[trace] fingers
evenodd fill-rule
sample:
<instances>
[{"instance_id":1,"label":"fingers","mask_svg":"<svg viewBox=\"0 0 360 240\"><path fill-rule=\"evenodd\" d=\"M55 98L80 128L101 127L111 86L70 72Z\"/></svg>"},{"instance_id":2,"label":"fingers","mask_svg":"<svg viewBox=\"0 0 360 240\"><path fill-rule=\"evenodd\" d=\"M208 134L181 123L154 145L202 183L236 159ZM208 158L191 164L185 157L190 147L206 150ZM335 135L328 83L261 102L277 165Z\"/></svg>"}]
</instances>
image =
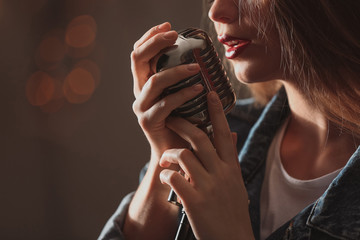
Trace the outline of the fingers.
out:
<instances>
[{"instance_id":1,"label":"fingers","mask_svg":"<svg viewBox=\"0 0 360 240\"><path fill-rule=\"evenodd\" d=\"M178 196L181 196L181 199L184 200L184 198L187 198L195 195L196 193L195 189L194 189L188 181L179 173L173 170L166 169L161 171L160 176L160 181L170 186L175 192Z\"/></svg>"},{"instance_id":2,"label":"fingers","mask_svg":"<svg viewBox=\"0 0 360 240\"><path fill-rule=\"evenodd\" d=\"M176 133L186 141L190 143L192 147L195 154L201 162L207 171L212 172L215 170L216 166L215 162L217 161L218 157L216 151L207 134L188 121L184 119L180 118L169 118L166 123L166 126Z\"/></svg>"},{"instance_id":3,"label":"fingers","mask_svg":"<svg viewBox=\"0 0 360 240\"><path fill-rule=\"evenodd\" d=\"M146 62L147 63L158 53L163 49L174 44L176 40L178 35L176 31L169 31L164 33L162 32L158 33L136 48L133 51L131 56L134 61Z\"/></svg>"},{"instance_id":4,"label":"fingers","mask_svg":"<svg viewBox=\"0 0 360 240\"><path fill-rule=\"evenodd\" d=\"M186 120L179 118L172 118L168 119L166 126L176 133L186 141L190 143L196 155L207 170L210 172L216 169L216 161L219 161L218 158L226 162L237 162L236 151L234 145L233 137L228 125L227 120L223 111L223 108L220 100L215 92L210 92L208 95L208 109L213 128L214 136L213 145L205 133Z\"/></svg>"},{"instance_id":5,"label":"fingers","mask_svg":"<svg viewBox=\"0 0 360 240\"><path fill-rule=\"evenodd\" d=\"M171 164L175 164L179 165L182 170L184 171L185 175L189 178L192 183L196 184L200 184L204 181L206 174L204 169L199 161L196 157L190 150L185 148L186 149L170 149L165 151L162 156L159 163L161 167L168 168Z\"/></svg>"},{"instance_id":6,"label":"fingers","mask_svg":"<svg viewBox=\"0 0 360 240\"><path fill-rule=\"evenodd\" d=\"M171 28L171 24L167 22L166 22L156 26L155 26L148 30L139 40L135 42L133 49L134 47L134 49L140 46L150 38L156 34L161 32L165 32L170 30Z\"/></svg>"},{"instance_id":7,"label":"fingers","mask_svg":"<svg viewBox=\"0 0 360 240\"><path fill-rule=\"evenodd\" d=\"M159 100L159 97L166 87L168 87L178 82L183 79L187 78L198 73L200 68L198 64L191 64L187 65L181 65L155 74L145 83L141 92L137 98L137 103L140 111L145 111L153 105ZM201 86L196 85L192 87L192 91L184 90L177 94L175 98L177 98L183 103L188 100L195 96L202 90ZM180 106L175 101L174 104ZM184 96L183 100L179 97ZM164 99L163 102L168 100Z\"/></svg>"},{"instance_id":8,"label":"fingers","mask_svg":"<svg viewBox=\"0 0 360 240\"><path fill-rule=\"evenodd\" d=\"M158 54L161 50L174 44L177 38L177 33L173 31L172 32L162 33L156 35L136 49L131 53L131 70L135 80L134 85L134 91L135 95L141 91L142 87L150 76L155 73L151 69L150 62L152 58ZM171 35L165 35L169 33Z\"/></svg>"},{"instance_id":9,"label":"fingers","mask_svg":"<svg viewBox=\"0 0 360 240\"><path fill-rule=\"evenodd\" d=\"M152 28L147 32L134 44L134 48L131 54L131 70L134 77L134 91L135 97L140 92L143 86L147 80L154 72L152 72L150 64L151 59L157 55L164 48L172 46L175 42L177 38L178 34L174 31L170 31L171 27L170 23L165 23L158 26Z\"/></svg>"},{"instance_id":10,"label":"fingers","mask_svg":"<svg viewBox=\"0 0 360 240\"><path fill-rule=\"evenodd\" d=\"M225 161L234 161L234 147L232 134L229 128L227 120L224 113L222 104L218 96L215 92L210 92L208 95L208 109L211 121L213 127L214 139L214 145L220 158Z\"/></svg>"},{"instance_id":11,"label":"fingers","mask_svg":"<svg viewBox=\"0 0 360 240\"><path fill-rule=\"evenodd\" d=\"M148 110L142 114L136 114L142 117L139 120L141 126L145 129L149 129L150 126L156 125L156 123L160 123L164 124L165 119L170 115L172 111L200 93L203 89L202 85L196 85L189 88L183 89L180 91L165 97L161 99L157 102ZM137 113L136 105L134 108L134 112ZM165 127L164 125L159 127Z\"/></svg>"}]
</instances>

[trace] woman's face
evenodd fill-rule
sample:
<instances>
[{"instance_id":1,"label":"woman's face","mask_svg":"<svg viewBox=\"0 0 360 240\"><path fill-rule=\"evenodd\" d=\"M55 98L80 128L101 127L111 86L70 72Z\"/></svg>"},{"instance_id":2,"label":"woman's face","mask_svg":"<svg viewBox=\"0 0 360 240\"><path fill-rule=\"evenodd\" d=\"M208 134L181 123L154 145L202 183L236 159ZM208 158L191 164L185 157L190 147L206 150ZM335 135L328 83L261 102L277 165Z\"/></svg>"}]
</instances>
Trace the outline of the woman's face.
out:
<instances>
[{"instance_id":1,"label":"woman's face","mask_svg":"<svg viewBox=\"0 0 360 240\"><path fill-rule=\"evenodd\" d=\"M275 27L271 26L265 29L265 37L259 34L256 26L250 22L246 15L242 16L241 22L239 19L239 8L236 0L214 0L208 14L210 19L214 22L215 27L219 40L223 45L225 49L225 55L233 65L236 77L241 81L245 83L262 82L281 78L280 63L281 53L278 35ZM258 11L255 15L263 13L266 9L267 1L265 0L257 10Z\"/></svg>"}]
</instances>

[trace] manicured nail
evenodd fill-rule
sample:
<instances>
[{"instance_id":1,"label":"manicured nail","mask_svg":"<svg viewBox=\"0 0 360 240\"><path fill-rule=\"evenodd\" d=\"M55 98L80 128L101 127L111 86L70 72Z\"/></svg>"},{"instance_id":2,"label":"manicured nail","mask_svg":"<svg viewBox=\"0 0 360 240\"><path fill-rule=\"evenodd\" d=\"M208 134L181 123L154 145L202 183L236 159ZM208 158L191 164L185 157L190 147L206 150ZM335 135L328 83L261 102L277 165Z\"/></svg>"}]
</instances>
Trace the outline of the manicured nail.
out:
<instances>
[{"instance_id":1,"label":"manicured nail","mask_svg":"<svg viewBox=\"0 0 360 240\"><path fill-rule=\"evenodd\" d=\"M168 40L177 38L177 33L174 31L168 31L170 32L166 32L163 36L163 38Z\"/></svg>"},{"instance_id":2,"label":"manicured nail","mask_svg":"<svg viewBox=\"0 0 360 240\"><path fill-rule=\"evenodd\" d=\"M199 91L203 90L203 85L201 84L197 84L193 86L192 87L193 91L196 92L201 92Z\"/></svg>"},{"instance_id":3,"label":"manicured nail","mask_svg":"<svg viewBox=\"0 0 360 240\"><path fill-rule=\"evenodd\" d=\"M193 64L188 64L187 66L187 70L191 72L196 71L198 71L200 68L199 64L195 63L191 63Z\"/></svg>"},{"instance_id":4,"label":"manicured nail","mask_svg":"<svg viewBox=\"0 0 360 240\"><path fill-rule=\"evenodd\" d=\"M209 93L208 98L212 104L217 104L219 103L219 99L217 93L213 91Z\"/></svg>"}]
</instances>

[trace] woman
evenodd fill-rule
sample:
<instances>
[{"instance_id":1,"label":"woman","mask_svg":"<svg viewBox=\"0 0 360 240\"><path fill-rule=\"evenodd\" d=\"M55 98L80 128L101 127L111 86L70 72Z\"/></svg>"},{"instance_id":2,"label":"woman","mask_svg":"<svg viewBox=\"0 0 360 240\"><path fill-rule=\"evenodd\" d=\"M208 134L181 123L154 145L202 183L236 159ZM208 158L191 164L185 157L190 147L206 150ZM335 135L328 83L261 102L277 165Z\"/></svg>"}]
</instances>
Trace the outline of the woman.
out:
<instances>
[{"instance_id":1,"label":"woman","mask_svg":"<svg viewBox=\"0 0 360 240\"><path fill-rule=\"evenodd\" d=\"M208 93L208 106L214 130L213 144L203 132L183 119L168 117L171 111L196 95L202 90L202 86L194 86L162 99L158 98L164 88L198 72L200 67L195 64L179 66L156 74L151 71L149 62L158 52L174 43L178 36L167 22L151 29L136 43L131 57L136 100L132 106L151 147L151 157L146 174L134 195L127 196L104 230L101 239L173 239L176 231L178 208L166 202L170 185L181 199L195 236L200 239L360 239L360 154L358 148L360 132L359 84L360 68L360 36L358 28L359 22L360 2L356 0L339 1L335 0L259 0L249 1L217 0L204 2L209 9L208 15L225 50L225 57L229 59L237 79L252 86L281 86L280 90L266 106L260 116L254 109L240 101L227 119L237 135L231 132L216 93ZM178 173L177 165L186 173L187 180ZM188 142L194 151L188 151ZM258 118L256 122L252 120L254 116Z\"/></svg>"}]
</instances>

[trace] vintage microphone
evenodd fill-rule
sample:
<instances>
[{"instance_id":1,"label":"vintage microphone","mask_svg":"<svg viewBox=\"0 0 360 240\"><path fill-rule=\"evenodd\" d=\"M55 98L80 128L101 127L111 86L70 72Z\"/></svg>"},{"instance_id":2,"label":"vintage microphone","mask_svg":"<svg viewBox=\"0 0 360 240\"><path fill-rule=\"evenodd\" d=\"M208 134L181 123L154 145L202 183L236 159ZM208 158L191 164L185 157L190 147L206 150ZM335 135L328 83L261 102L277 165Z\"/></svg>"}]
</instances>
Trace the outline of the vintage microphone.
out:
<instances>
[{"instance_id":1,"label":"vintage microphone","mask_svg":"<svg viewBox=\"0 0 360 240\"><path fill-rule=\"evenodd\" d=\"M170 115L182 117L186 119L207 133L209 137L212 135L212 128L207 108L207 94L211 91L215 91L218 95L222 103L224 112L228 113L234 105L236 100L235 94L226 74L219 58L207 33L202 30L193 28L191 28L178 32L178 38L174 45L160 53L153 61L156 65L154 70L157 72L182 64L198 63L200 67L200 72L194 76L184 79L177 83L165 89L161 96L163 97L178 91L182 89L199 83L203 85L204 89L202 92L173 111ZM182 209L182 214L175 240L185 240L196 239L192 231L184 209ZM168 201L181 207L174 190L171 190L168 199Z\"/></svg>"}]
</instances>

